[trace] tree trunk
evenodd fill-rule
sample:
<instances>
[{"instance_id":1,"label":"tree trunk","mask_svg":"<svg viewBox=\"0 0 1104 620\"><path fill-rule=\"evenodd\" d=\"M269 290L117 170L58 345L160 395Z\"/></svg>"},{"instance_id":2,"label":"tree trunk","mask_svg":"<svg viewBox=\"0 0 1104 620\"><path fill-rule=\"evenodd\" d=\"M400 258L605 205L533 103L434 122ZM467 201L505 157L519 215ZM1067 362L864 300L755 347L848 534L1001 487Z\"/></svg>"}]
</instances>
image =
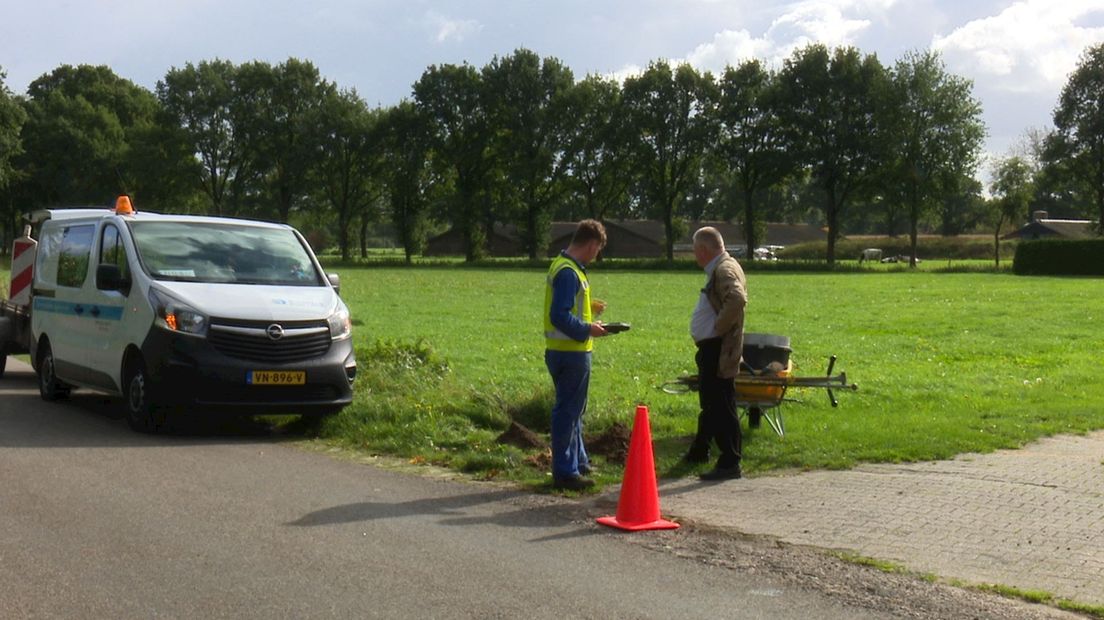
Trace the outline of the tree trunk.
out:
<instances>
[{"instance_id":1,"label":"tree trunk","mask_svg":"<svg viewBox=\"0 0 1104 620\"><path fill-rule=\"evenodd\" d=\"M360 252L362 258L367 258L368 253L367 250L367 237L368 219L369 215L366 211L361 217L360 230Z\"/></svg>"},{"instance_id":2,"label":"tree trunk","mask_svg":"<svg viewBox=\"0 0 1104 620\"><path fill-rule=\"evenodd\" d=\"M838 211L836 203L835 188L833 184L826 189L828 201L826 212L826 216L828 228L827 249L827 264L834 267L835 257L835 245L838 232Z\"/></svg>"},{"instance_id":3,"label":"tree trunk","mask_svg":"<svg viewBox=\"0 0 1104 620\"><path fill-rule=\"evenodd\" d=\"M756 237L754 218L754 211L753 198L754 190L745 186L744 194L745 202L745 215L744 219L745 229L745 238L747 246L746 257L748 261L755 261L755 250L758 246L758 241Z\"/></svg>"},{"instance_id":4,"label":"tree trunk","mask_svg":"<svg viewBox=\"0 0 1104 620\"><path fill-rule=\"evenodd\" d=\"M342 258L343 261L348 261L350 257L349 246L349 223L348 210L347 206L339 209L338 240Z\"/></svg>"},{"instance_id":5,"label":"tree trunk","mask_svg":"<svg viewBox=\"0 0 1104 620\"><path fill-rule=\"evenodd\" d=\"M920 215L920 201L914 185L911 197L910 203L910 256L909 267L915 269L916 265L918 234L918 223Z\"/></svg>"},{"instance_id":6,"label":"tree trunk","mask_svg":"<svg viewBox=\"0 0 1104 620\"><path fill-rule=\"evenodd\" d=\"M999 268L1000 261L999 252L1000 244L999 246L1000 234L1000 230L1003 224L1003 216L998 221L995 231L994 236L994 251L995 267Z\"/></svg>"},{"instance_id":7,"label":"tree trunk","mask_svg":"<svg viewBox=\"0 0 1104 620\"><path fill-rule=\"evenodd\" d=\"M665 246L666 257L668 262L673 262L673 247L674 243L673 234L673 206L665 209L664 219L665 235Z\"/></svg>"}]
</instances>

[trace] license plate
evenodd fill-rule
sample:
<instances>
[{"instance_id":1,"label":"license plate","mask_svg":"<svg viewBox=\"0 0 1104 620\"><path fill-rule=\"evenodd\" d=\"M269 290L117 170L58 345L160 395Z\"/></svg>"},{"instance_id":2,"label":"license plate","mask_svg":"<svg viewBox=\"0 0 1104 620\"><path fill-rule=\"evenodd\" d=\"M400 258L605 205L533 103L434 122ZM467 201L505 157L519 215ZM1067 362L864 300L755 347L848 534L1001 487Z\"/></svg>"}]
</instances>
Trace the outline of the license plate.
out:
<instances>
[{"instance_id":1,"label":"license plate","mask_svg":"<svg viewBox=\"0 0 1104 620\"><path fill-rule=\"evenodd\" d=\"M247 384L254 385L304 385L306 376L305 371L285 371L255 370L247 373L246 380Z\"/></svg>"}]
</instances>

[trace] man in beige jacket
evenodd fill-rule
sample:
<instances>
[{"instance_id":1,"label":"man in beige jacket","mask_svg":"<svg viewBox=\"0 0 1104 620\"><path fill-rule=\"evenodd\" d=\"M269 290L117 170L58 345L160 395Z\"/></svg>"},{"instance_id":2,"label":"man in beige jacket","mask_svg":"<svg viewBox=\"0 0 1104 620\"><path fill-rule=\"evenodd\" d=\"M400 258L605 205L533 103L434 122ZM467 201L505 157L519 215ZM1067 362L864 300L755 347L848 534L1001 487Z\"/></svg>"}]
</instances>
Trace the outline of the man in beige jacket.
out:
<instances>
[{"instance_id":1,"label":"man in beige jacket","mask_svg":"<svg viewBox=\"0 0 1104 620\"><path fill-rule=\"evenodd\" d=\"M692 315L690 329L698 349L696 356L699 379L699 400L701 411L697 436L686 457L688 461L707 461L710 439L716 444L720 454L714 469L699 475L702 480L722 480L740 478L741 438L738 414L734 403L735 397L733 379L739 371L743 345L744 315L747 302L746 277L739 263L725 251L722 235L714 227L703 227L693 234L693 249L697 263L706 271L707 279Z\"/></svg>"}]
</instances>

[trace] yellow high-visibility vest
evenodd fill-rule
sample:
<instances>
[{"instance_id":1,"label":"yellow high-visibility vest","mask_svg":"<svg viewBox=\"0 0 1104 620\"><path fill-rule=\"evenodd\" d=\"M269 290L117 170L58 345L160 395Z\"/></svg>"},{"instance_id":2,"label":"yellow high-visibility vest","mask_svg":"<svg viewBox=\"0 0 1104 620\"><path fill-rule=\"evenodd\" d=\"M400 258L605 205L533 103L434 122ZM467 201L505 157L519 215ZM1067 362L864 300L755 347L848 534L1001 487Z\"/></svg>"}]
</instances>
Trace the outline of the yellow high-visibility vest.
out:
<instances>
[{"instance_id":1,"label":"yellow high-visibility vest","mask_svg":"<svg viewBox=\"0 0 1104 620\"><path fill-rule=\"evenodd\" d=\"M551 263L546 282L546 290L544 308L544 330L547 349L558 351L572 351L585 352L593 350L593 340L589 335L585 341L579 341L572 338L558 329L552 324L550 315L552 307L553 289L553 282L558 273L565 268L573 270L576 274L581 284L575 298L571 312L583 322L588 324L592 322L591 302L588 278L585 272L570 258L562 254Z\"/></svg>"}]
</instances>

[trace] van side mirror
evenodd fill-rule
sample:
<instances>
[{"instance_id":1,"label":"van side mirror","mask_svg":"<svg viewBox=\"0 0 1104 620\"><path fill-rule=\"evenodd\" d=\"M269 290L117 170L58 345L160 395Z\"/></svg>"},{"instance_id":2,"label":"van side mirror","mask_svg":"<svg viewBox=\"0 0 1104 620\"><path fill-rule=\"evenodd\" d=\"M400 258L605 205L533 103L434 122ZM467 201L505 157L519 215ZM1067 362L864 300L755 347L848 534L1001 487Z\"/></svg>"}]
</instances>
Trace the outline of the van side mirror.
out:
<instances>
[{"instance_id":1,"label":"van side mirror","mask_svg":"<svg viewBox=\"0 0 1104 620\"><path fill-rule=\"evenodd\" d=\"M111 290L122 291L129 288L130 284L129 279L124 278L119 267L114 264L101 264L97 266L96 275L96 287L100 290Z\"/></svg>"},{"instance_id":2,"label":"van side mirror","mask_svg":"<svg viewBox=\"0 0 1104 620\"><path fill-rule=\"evenodd\" d=\"M334 289L337 294L340 295L340 278L338 274L334 273L327 274L327 278L330 284Z\"/></svg>"}]
</instances>

